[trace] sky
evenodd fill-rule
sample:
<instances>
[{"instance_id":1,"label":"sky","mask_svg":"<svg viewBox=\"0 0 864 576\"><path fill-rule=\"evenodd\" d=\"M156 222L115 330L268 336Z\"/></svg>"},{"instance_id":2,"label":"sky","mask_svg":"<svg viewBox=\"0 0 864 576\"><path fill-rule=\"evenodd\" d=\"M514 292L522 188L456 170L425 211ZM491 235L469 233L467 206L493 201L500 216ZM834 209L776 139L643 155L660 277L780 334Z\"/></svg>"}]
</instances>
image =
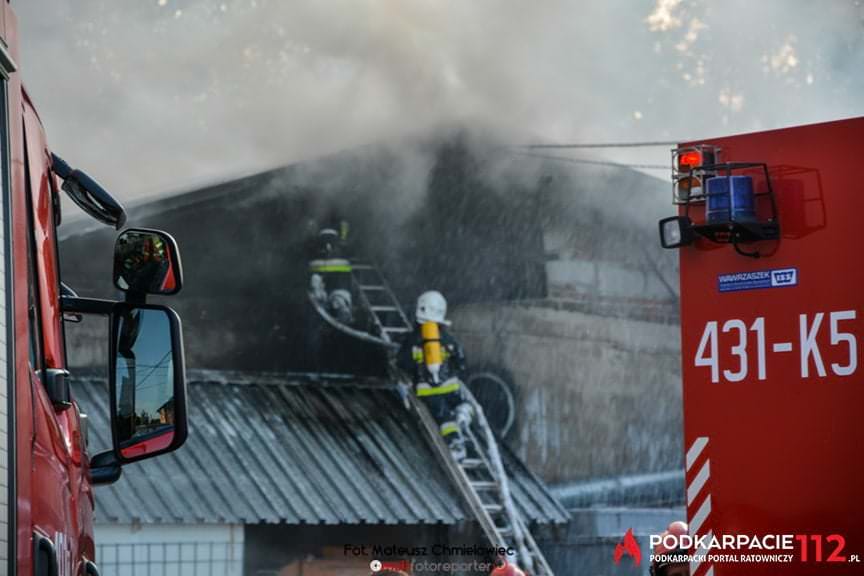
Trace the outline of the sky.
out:
<instances>
[{"instance_id":1,"label":"sky","mask_svg":"<svg viewBox=\"0 0 864 576\"><path fill-rule=\"evenodd\" d=\"M140 200L373 143L420 137L437 130L468 127L494 134L501 144L677 140L758 130L864 115L864 10L861 0L606 0L600 1L418 0L13 0L21 31L20 61L24 80L43 120L52 149L76 166L85 169L123 201ZM580 150L553 154L637 164L669 165L669 146L655 148ZM648 170L667 179L667 170Z\"/></svg>"}]
</instances>

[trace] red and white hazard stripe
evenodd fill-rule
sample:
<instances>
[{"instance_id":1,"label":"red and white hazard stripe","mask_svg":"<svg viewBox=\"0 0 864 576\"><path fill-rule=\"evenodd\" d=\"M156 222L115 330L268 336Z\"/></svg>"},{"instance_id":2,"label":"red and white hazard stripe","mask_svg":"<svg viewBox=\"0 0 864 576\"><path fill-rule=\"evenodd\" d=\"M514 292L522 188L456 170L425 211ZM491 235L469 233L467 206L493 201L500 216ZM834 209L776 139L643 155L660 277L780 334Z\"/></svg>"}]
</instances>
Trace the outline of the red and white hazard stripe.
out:
<instances>
[{"instance_id":1,"label":"red and white hazard stripe","mask_svg":"<svg viewBox=\"0 0 864 576\"><path fill-rule=\"evenodd\" d=\"M692 536L703 534L707 535L709 540L714 535L709 527L712 508L710 489L710 478L709 437L703 436L695 439L689 447L686 454L687 511L689 532ZM705 549L691 551L695 559L690 564L690 576L713 576L714 568L711 562L702 562L697 558L708 555L709 550Z\"/></svg>"}]
</instances>

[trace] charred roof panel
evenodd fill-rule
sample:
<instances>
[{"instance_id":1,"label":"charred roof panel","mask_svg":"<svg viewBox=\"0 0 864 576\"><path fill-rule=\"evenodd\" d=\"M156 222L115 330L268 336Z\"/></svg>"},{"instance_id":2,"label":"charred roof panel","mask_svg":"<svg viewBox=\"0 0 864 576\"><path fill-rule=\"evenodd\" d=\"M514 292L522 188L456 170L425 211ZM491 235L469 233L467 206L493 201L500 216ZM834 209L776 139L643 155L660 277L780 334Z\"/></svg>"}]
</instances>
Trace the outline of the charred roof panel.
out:
<instances>
[{"instance_id":1,"label":"charred roof panel","mask_svg":"<svg viewBox=\"0 0 864 576\"><path fill-rule=\"evenodd\" d=\"M468 519L460 497L437 460L417 421L404 408L392 389L379 383L347 380L323 380L293 375L245 375L233 373L203 372L193 374L189 383L189 436L185 446L176 452L126 467L118 483L95 489L98 521L108 523L139 523L452 524ZM568 515L544 485L511 453L505 449L505 461L510 472L517 508L533 523L564 523ZM93 377L74 380L74 394L90 420L90 452L104 449L110 444L106 379Z\"/></svg>"}]
</instances>

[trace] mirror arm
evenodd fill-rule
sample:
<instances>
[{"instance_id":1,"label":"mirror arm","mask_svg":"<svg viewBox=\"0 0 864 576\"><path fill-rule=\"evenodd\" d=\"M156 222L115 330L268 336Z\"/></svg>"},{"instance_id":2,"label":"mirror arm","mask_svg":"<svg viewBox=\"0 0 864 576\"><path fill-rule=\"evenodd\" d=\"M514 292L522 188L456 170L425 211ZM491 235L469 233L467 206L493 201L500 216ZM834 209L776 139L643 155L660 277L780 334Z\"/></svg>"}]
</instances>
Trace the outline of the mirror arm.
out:
<instances>
[{"instance_id":1,"label":"mirror arm","mask_svg":"<svg viewBox=\"0 0 864 576\"><path fill-rule=\"evenodd\" d=\"M126 214L124 208L100 185L87 174L79 170L74 169L56 154L52 154L51 161L51 171L63 181L61 188L84 212L101 222L113 226L119 230L126 221Z\"/></svg>"},{"instance_id":2,"label":"mirror arm","mask_svg":"<svg viewBox=\"0 0 864 576\"><path fill-rule=\"evenodd\" d=\"M90 468L91 482L95 485L106 485L116 482L122 476L122 467L112 449L95 454L90 460Z\"/></svg>"},{"instance_id":3,"label":"mirror arm","mask_svg":"<svg viewBox=\"0 0 864 576\"><path fill-rule=\"evenodd\" d=\"M73 313L110 316L114 306L118 302L111 300L65 296L60 299L62 312L67 313Z\"/></svg>"},{"instance_id":4,"label":"mirror arm","mask_svg":"<svg viewBox=\"0 0 864 576\"><path fill-rule=\"evenodd\" d=\"M70 390L70 385L68 379L70 374L66 369L49 368L38 372L46 390L48 395L56 411L60 412L64 411L72 406Z\"/></svg>"},{"instance_id":5,"label":"mirror arm","mask_svg":"<svg viewBox=\"0 0 864 576\"><path fill-rule=\"evenodd\" d=\"M129 290L125 294L125 302L128 304L133 306L146 305L147 294L145 292Z\"/></svg>"}]
</instances>

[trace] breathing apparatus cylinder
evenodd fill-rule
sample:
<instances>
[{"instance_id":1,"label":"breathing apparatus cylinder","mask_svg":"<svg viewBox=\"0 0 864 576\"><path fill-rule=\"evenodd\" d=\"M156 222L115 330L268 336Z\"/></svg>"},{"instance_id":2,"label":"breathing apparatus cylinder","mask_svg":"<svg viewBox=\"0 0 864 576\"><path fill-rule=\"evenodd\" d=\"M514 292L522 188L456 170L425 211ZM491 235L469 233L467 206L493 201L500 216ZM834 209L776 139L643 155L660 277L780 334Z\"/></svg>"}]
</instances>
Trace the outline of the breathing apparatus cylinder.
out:
<instances>
[{"instance_id":1,"label":"breathing apparatus cylinder","mask_svg":"<svg viewBox=\"0 0 864 576\"><path fill-rule=\"evenodd\" d=\"M440 369L443 362L443 355L440 338L440 329L437 322L426 322L421 325L421 335L423 343L424 362L435 384L440 383Z\"/></svg>"}]
</instances>

